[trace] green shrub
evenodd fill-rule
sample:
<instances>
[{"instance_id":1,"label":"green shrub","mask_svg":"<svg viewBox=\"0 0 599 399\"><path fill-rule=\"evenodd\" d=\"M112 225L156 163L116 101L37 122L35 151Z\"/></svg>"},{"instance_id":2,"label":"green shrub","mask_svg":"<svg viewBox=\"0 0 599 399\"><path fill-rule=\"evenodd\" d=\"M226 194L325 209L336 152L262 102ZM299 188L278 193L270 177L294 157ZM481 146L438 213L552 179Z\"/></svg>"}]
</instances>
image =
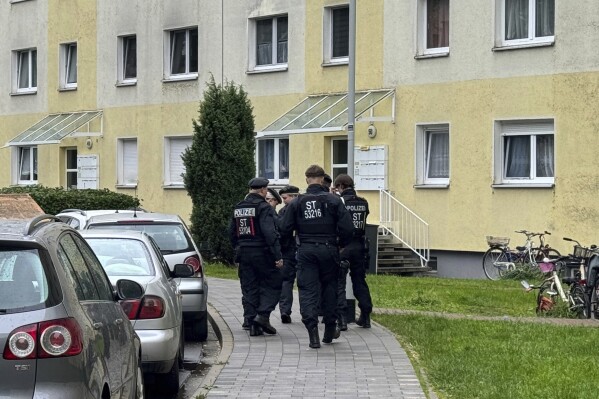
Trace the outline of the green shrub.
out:
<instances>
[{"instance_id":1,"label":"green shrub","mask_svg":"<svg viewBox=\"0 0 599 399\"><path fill-rule=\"evenodd\" d=\"M56 214L65 209L97 210L102 209L125 209L139 207L140 203L139 199L126 194L117 193L106 189L102 189L66 190L61 187L56 187L52 188L41 185L34 185L32 186L20 186L0 188L0 194L28 194L36 201L43 211L49 214Z\"/></svg>"},{"instance_id":2,"label":"green shrub","mask_svg":"<svg viewBox=\"0 0 599 399\"><path fill-rule=\"evenodd\" d=\"M509 270L502 275L500 279L509 280L518 280L539 281L543 279L543 274L538 266L527 263L522 264L517 263L515 269Z\"/></svg>"}]
</instances>

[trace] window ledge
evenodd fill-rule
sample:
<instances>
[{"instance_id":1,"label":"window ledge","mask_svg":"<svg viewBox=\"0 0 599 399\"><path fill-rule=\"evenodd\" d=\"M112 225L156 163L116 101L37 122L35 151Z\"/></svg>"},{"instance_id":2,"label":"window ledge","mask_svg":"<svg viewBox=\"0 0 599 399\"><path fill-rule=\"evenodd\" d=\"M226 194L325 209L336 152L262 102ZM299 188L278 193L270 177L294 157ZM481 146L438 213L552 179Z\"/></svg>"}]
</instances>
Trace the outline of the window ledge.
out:
<instances>
[{"instance_id":1,"label":"window ledge","mask_svg":"<svg viewBox=\"0 0 599 399\"><path fill-rule=\"evenodd\" d=\"M137 80L134 81L120 82L118 82L114 85L117 87L123 87L136 86L137 84Z\"/></svg>"},{"instance_id":2,"label":"window ledge","mask_svg":"<svg viewBox=\"0 0 599 399\"><path fill-rule=\"evenodd\" d=\"M33 90L26 91L22 91L12 92L9 94L12 96L18 96L29 95L33 95L37 94L37 89L33 89Z\"/></svg>"},{"instance_id":3,"label":"window ledge","mask_svg":"<svg viewBox=\"0 0 599 399\"><path fill-rule=\"evenodd\" d=\"M413 186L414 188L419 189L445 189L449 188L449 183L445 183L447 184L417 184Z\"/></svg>"},{"instance_id":4,"label":"window ledge","mask_svg":"<svg viewBox=\"0 0 599 399\"><path fill-rule=\"evenodd\" d=\"M166 184L161 187L166 190L170 190L185 189L185 188L184 184Z\"/></svg>"},{"instance_id":5,"label":"window ledge","mask_svg":"<svg viewBox=\"0 0 599 399\"><path fill-rule=\"evenodd\" d=\"M58 88L58 91L61 92L76 91L77 89L76 85L75 87L62 87Z\"/></svg>"},{"instance_id":6,"label":"window ledge","mask_svg":"<svg viewBox=\"0 0 599 399\"><path fill-rule=\"evenodd\" d=\"M494 188L547 188L551 188L555 187L555 183L524 183L520 184L512 183L505 183L503 184L492 184L493 189Z\"/></svg>"},{"instance_id":7,"label":"window ledge","mask_svg":"<svg viewBox=\"0 0 599 399\"><path fill-rule=\"evenodd\" d=\"M349 60L345 59L337 61L334 60L326 61L321 64L322 67L329 67L342 66L346 66L349 64Z\"/></svg>"},{"instance_id":8,"label":"window ledge","mask_svg":"<svg viewBox=\"0 0 599 399\"><path fill-rule=\"evenodd\" d=\"M276 72L286 72L288 69L288 67L285 63L285 65L269 67L267 68L257 68L250 70L246 71L246 74L250 75L253 74L258 74Z\"/></svg>"},{"instance_id":9,"label":"window ledge","mask_svg":"<svg viewBox=\"0 0 599 399\"><path fill-rule=\"evenodd\" d=\"M549 47L554 46L555 42L554 40L546 42L539 42L523 44L517 44L511 45L507 44L493 47L491 51L504 51L522 49L542 47Z\"/></svg>"},{"instance_id":10,"label":"window ledge","mask_svg":"<svg viewBox=\"0 0 599 399\"><path fill-rule=\"evenodd\" d=\"M198 80L198 74L188 74L190 75L174 76L170 76L162 80L163 83L174 83L178 82L189 81Z\"/></svg>"},{"instance_id":11,"label":"window ledge","mask_svg":"<svg viewBox=\"0 0 599 399\"><path fill-rule=\"evenodd\" d=\"M120 189L135 189L137 188L137 184L117 184L116 183L115 188Z\"/></svg>"},{"instance_id":12,"label":"window ledge","mask_svg":"<svg viewBox=\"0 0 599 399\"><path fill-rule=\"evenodd\" d=\"M416 59L426 59L435 58L448 57L450 53L449 54L449 51L445 52L436 53L428 54L418 54L413 57Z\"/></svg>"}]
</instances>

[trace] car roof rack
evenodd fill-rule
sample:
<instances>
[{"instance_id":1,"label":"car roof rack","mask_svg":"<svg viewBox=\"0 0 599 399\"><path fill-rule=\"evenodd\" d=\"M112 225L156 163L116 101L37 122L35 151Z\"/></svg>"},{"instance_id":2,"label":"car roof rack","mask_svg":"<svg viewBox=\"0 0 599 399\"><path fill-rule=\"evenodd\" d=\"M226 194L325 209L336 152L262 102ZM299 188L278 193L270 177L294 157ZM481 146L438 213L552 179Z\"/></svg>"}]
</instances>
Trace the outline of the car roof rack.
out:
<instances>
[{"instance_id":1,"label":"car roof rack","mask_svg":"<svg viewBox=\"0 0 599 399\"><path fill-rule=\"evenodd\" d=\"M53 215L48 214L44 214L35 217L31 220L29 221L25 227L25 231L24 232L26 236L31 235L31 234L36 227L42 222L46 220L61 222L61 220L57 217Z\"/></svg>"},{"instance_id":2,"label":"car roof rack","mask_svg":"<svg viewBox=\"0 0 599 399\"><path fill-rule=\"evenodd\" d=\"M78 213L85 216L86 213L83 210L74 208L68 208L70 209L65 209L59 212L59 213L63 213L72 212Z\"/></svg>"}]
</instances>

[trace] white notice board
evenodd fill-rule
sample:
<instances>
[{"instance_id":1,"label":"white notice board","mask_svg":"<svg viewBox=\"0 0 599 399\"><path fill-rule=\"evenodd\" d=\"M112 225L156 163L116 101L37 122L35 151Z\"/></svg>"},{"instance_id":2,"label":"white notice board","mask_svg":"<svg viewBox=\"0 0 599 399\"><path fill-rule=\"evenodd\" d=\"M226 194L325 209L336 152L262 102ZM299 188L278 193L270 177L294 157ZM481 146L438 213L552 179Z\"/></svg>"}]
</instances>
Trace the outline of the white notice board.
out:
<instances>
[{"instance_id":1,"label":"white notice board","mask_svg":"<svg viewBox=\"0 0 599 399\"><path fill-rule=\"evenodd\" d=\"M376 146L354 146L354 181L356 190L376 190L387 189L387 180L388 150L386 145L380 145Z\"/></svg>"}]
</instances>

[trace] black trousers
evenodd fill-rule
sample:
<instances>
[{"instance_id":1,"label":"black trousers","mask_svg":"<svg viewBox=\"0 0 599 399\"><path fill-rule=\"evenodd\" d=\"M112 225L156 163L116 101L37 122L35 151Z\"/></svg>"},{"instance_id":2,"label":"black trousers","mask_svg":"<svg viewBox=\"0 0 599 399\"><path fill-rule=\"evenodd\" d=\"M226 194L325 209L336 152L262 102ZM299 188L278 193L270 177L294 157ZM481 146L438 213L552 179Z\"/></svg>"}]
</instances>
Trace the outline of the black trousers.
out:
<instances>
[{"instance_id":1,"label":"black trousers","mask_svg":"<svg viewBox=\"0 0 599 399\"><path fill-rule=\"evenodd\" d=\"M296 268L297 264L295 247L291 250L283 251L283 258L284 264L281 270L282 280L282 286L279 304L279 309L281 314L291 315L292 311L293 295L293 288L296 278Z\"/></svg>"},{"instance_id":2,"label":"black trousers","mask_svg":"<svg viewBox=\"0 0 599 399\"><path fill-rule=\"evenodd\" d=\"M239 264L239 268L238 273L240 280L242 295L242 304L244 308L244 318L253 319L257 314L268 317L275 308L280 298L282 280L280 270L276 268L274 257L268 249L259 247L239 247L237 257Z\"/></svg>"},{"instance_id":3,"label":"black trousers","mask_svg":"<svg viewBox=\"0 0 599 399\"><path fill-rule=\"evenodd\" d=\"M303 243L298 248L297 281L299 294L300 310L302 321L308 330L318 325L318 308L321 303L324 325L336 324L337 284L338 276L339 254L336 246L323 244Z\"/></svg>"},{"instance_id":4,"label":"black trousers","mask_svg":"<svg viewBox=\"0 0 599 399\"><path fill-rule=\"evenodd\" d=\"M363 244L362 239L353 239L350 244L346 246L341 256L341 260L348 260L350 264L349 270L353 292L362 313L369 314L372 312L372 302L368 286L366 282L365 259L365 250ZM346 278L348 269L340 269L337 293L338 293L337 310L337 315L345 314L347 308L346 293Z\"/></svg>"}]
</instances>

